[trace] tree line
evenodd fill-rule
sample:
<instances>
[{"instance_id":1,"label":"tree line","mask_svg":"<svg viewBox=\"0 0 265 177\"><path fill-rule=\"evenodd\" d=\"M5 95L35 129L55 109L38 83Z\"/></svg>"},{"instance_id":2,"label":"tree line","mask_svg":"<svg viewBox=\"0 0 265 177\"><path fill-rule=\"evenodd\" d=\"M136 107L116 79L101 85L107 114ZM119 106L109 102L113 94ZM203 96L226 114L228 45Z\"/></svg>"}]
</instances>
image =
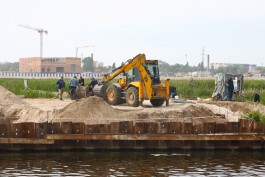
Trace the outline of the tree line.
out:
<instances>
[{"instance_id":1,"label":"tree line","mask_svg":"<svg viewBox=\"0 0 265 177\"><path fill-rule=\"evenodd\" d=\"M196 66L190 66L188 62L185 64L179 64L177 63L173 65L171 65L163 61L159 61L159 67L161 76L162 75L175 75L178 73L184 74L186 73L202 71L206 71L206 67L205 69L203 62L200 63ZM112 70L116 68L116 66L115 62L110 66L105 66L107 67L102 66L98 68L95 69L93 57L87 57L83 59L82 60L83 65L82 67L82 71L85 72L95 72L96 70L97 69L98 72L106 72L110 70ZM233 65L225 67L220 67L216 69L209 68L209 72L213 75L217 73L221 73L240 74L244 74L248 73L248 68L244 66L240 65ZM19 62L2 62L4 63L0 63L0 71L5 72L19 72ZM262 71L263 75L265 74L265 67L261 66L258 66L257 69Z\"/></svg>"},{"instance_id":2,"label":"tree line","mask_svg":"<svg viewBox=\"0 0 265 177\"><path fill-rule=\"evenodd\" d=\"M0 63L0 71L5 72L19 72L19 62L13 62L15 63L9 62L3 62L5 63Z\"/></svg>"}]
</instances>

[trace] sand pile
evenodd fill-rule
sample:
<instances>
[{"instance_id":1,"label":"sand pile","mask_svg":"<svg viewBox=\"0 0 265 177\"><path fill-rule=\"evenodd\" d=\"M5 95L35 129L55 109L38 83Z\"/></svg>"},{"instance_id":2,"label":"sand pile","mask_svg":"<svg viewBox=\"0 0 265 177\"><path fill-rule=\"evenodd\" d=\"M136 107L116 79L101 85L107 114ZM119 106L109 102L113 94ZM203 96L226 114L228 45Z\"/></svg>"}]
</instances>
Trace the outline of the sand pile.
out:
<instances>
[{"instance_id":1,"label":"sand pile","mask_svg":"<svg viewBox=\"0 0 265 177\"><path fill-rule=\"evenodd\" d=\"M6 121L14 121L15 123L22 122L43 122L47 121L47 116L51 115L51 112L43 111L30 105L30 104L25 102L20 98L11 92L4 88L5 87L0 86L0 95L1 103L0 101L1 113L1 122Z\"/></svg>"},{"instance_id":2,"label":"sand pile","mask_svg":"<svg viewBox=\"0 0 265 177\"><path fill-rule=\"evenodd\" d=\"M207 117L216 115L212 112L212 111L207 108L201 106L197 106L191 105L187 107L183 110L183 117Z\"/></svg>"},{"instance_id":3,"label":"sand pile","mask_svg":"<svg viewBox=\"0 0 265 177\"><path fill-rule=\"evenodd\" d=\"M164 118L187 118L210 117L215 115L212 111L205 107L201 106L195 106L191 104L190 104L185 107L184 106L181 110L177 110L163 111L158 109L158 110L153 111L143 110L145 111L136 112L134 116L133 114L131 117L135 117L136 116L137 118L144 119L144 118L148 119L157 118L155 119Z\"/></svg>"},{"instance_id":4,"label":"sand pile","mask_svg":"<svg viewBox=\"0 0 265 177\"><path fill-rule=\"evenodd\" d=\"M86 119L95 118L119 118L120 114L118 110L116 110L112 107L100 97L92 96L93 97L83 98L81 99L68 105L64 108L54 113L55 118L56 117L63 118L73 118L71 119L78 118L82 118Z\"/></svg>"},{"instance_id":5,"label":"sand pile","mask_svg":"<svg viewBox=\"0 0 265 177\"><path fill-rule=\"evenodd\" d=\"M0 86L0 97L1 103L0 101L1 114L5 117L14 117L17 113L18 112L25 108L29 106L29 104L28 104L11 92L5 89L4 87Z\"/></svg>"}]
</instances>

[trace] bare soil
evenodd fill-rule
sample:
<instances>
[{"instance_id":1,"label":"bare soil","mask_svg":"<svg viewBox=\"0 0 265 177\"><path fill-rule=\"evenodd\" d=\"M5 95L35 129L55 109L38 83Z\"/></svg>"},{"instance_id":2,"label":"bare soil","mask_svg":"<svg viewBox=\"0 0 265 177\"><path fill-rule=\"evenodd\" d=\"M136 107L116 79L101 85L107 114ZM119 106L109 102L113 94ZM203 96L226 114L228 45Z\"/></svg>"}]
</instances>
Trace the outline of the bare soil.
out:
<instances>
[{"instance_id":1,"label":"bare soil","mask_svg":"<svg viewBox=\"0 0 265 177\"><path fill-rule=\"evenodd\" d=\"M1 113L0 111L1 122L12 122L16 123L25 122L60 122L64 121L79 122L83 122L87 124L101 124L116 121L130 120L145 121L170 121L191 122L194 124L200 124L204 122L224 122L229 121L229 117L219 117L219 112L214 111L216 107L222 107L222 109L232 112L233 119L235 116L234 112L245 114L258 109L263 113L265 113L263 105L257 103L247 102L215 102L211 101L197 102L187 102L179 103L171 102L168 107L164 106L158 108L152 107L149 101L144 101L143 107L138 107L136 108L127 106L126 104L117 106L111 106L101 98L94 96L85 98L75 101L68 99L61 100L57 99L22 99L18 97L4 88L0 86L0 99L2 100L0 103ZM234 120L238 120L238 115Z\"/></svg>"},{"instance_id":2,"label":"bare soil","mask_svg":"<svg viewBox=\"0 0 265 177\"><path fill-rule=\"evenodd\" d=\"M217 106L226 108L234 112L239 112L245 114L247 114L254 111L258 110L263 114L265 114L265 106L259 103L255 102L245 102L227 101L207 101L203 103L205 103L213 105L217 105Z\"/></svg>"}]
</instances>

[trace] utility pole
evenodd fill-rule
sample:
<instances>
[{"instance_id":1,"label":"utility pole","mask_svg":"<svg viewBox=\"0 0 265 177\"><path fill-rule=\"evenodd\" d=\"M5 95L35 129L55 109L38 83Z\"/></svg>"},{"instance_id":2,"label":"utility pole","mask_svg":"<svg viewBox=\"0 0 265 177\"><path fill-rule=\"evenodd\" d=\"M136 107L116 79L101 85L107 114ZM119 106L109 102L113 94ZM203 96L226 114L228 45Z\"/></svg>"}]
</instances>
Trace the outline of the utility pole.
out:
<instances>
[{"instance_id":1,"label":"utility pole","mask_svg":"<svg viewBox=\"0 0 265 177\"><path fill-rule=\"evenodd\" d=\"M202 53L202 67L204 71L204 48L203 46Z\"/></svg>"},{"instance_id":2,"label":"utility pole","mask_svg":"<svg viewBox=\"0 0 265 177\"><path fill-rule=\"evenodd\" d=\"M208 53L207 58L207 72L206 76L208 76L209 70L210 65L209 67L210 61L210 55Z\"/></svg>"},{"instance_id":3,"label":"utility pole","mask_svg":"<svg viewBox=\"0 0 265 177\"><path fill-rule=\"evenodd\" d=\"M48 32L49 31L39 28L37 28L26 25L18 25L18 26L29 29L37 31L39 34L40 32L40 58L44 57L43 56L43 34L44 32L47 36Z\"/></svg>"}]
</instances>

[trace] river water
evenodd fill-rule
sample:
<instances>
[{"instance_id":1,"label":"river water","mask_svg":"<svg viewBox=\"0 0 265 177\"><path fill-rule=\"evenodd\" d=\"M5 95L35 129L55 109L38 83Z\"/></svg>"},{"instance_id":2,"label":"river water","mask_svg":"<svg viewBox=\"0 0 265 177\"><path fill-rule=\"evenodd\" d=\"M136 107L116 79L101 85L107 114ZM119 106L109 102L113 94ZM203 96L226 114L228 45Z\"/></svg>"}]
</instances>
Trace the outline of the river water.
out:
<instances>
[{"instance_id":1,"label":"river water","mask_svg":"<svg viewBox=\"0 0 265 177\"><path fill-rule=\"evenodd\" d=\"M241 152L233 151L212 151L208 152L202 151L191 151L186 152L180 151L160 151L156 152L148 151L134 152L136 151L106 152L90 152L58 152L10 153L0 153L0 176L97 176L101 177L110 176L139 176L148 177L152 176L156 177L173 176L236 176L240 177L245 176L265 176L265 153L261 152L245 151Z\"/></svg>"}]
</instances>

